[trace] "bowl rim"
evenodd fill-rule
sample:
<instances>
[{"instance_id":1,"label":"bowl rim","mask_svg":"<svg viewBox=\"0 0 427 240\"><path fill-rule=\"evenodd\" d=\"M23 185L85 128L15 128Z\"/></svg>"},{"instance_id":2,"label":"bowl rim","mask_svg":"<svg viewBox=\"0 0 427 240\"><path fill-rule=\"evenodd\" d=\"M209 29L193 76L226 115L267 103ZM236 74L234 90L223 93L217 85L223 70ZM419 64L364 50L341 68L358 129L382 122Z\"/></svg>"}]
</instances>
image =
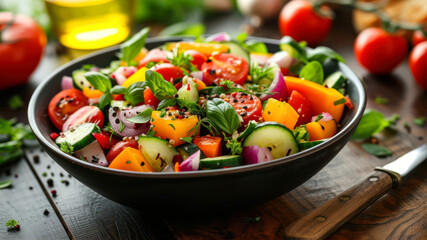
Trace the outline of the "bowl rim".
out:
<instances>
[{"instance_id":1,"label":"bowl rim","mask_svg":"<svg viewBox=\"0 0 427 240\"><path fill-rule=\"evenodd\" d=\"M63 65L47 76L38 86L33 93L30 100L27 111L29 124L40 143L53 151L56 155L82 167L88 168L95 171L122 176L142 178L159 179L159 178L166 179L194 178L215 176L222 175L236 174L267 169L286 163L299 160L327 148L340 140L347 133L352 130L362 117L366 104L366 90L364 85L360 78L346 65L340 62L339 66L346 71L346 75L353 75L348 77L354 84L360 96L359 103L354 116L338 133L324 142L316 146L289 156L262 163L248 165L244 165L231 168L221 169L214 169L206 171L170 172L135 172L110 168L89 163L76 158L61 151L51 140L44 137L37 124L35 114L36 104L36 100L41 94L46 85L48 85L57 74L75 64L95 56L119 50L120 46L116 45L93 52L75 59ZM152 43L168 41L181 41L189 38L186 36L180 36L178 37L154 37L146 39L146 43ZM251 37L251 39L274 45L279 45L281 40L255 37Z\"/></svg>"}]
</instances>

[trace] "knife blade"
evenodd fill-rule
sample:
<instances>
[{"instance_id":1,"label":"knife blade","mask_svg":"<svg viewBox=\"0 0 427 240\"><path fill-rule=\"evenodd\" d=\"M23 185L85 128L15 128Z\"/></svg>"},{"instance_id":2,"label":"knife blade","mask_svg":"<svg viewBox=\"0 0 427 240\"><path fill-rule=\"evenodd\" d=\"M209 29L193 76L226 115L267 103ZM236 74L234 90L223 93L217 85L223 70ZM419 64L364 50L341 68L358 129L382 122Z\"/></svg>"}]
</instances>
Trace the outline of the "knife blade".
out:
<instances>
[{"instance_id":1,"label":"knife blade","mask_svg":"<svg viewBox=\"0 0 427 240\"><path fill-rule=\"evenodd\" d=\"M398 186L402 178L427 158L427 143L426 143L404 155L392 162L382 167L376 167L374 171L369 174L363 179L345 191L308 214L289 225L285 232L285 236L289 239L324 239L337 230L337 229L390 190Z\"/></svg>"}]
</instances>

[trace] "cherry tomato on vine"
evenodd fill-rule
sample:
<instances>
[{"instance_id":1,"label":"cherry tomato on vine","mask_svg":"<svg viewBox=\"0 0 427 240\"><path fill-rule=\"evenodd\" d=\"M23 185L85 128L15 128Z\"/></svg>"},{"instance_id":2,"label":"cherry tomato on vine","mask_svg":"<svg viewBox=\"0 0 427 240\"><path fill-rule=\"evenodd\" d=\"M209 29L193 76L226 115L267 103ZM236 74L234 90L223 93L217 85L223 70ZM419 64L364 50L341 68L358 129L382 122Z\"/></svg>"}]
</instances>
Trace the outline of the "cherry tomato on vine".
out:
<instances>
[{"instance_id":1,"label":"cherry tomato on vine","mask_svg":"<svg viewBox=\"0 0 427 240\"><path fill-rule=\"evenodd\" d=\"M355 55L358 61L365 69L374 74L384 74L389 73L405 59L407 52L407 42L403 36L391 34L380 28L373 27L363 30L357 37L355 41L354 48Z\"/></svg>"},{"instance_id":2,"label":"cherry tomato on vine","mask_svg":"<svg viewBox=\"0 0 427 240\"><path fill-rule=\"evenodd\" d=\"M310 2L306 0L294 0L286 4L280 13L279 20L279 28L282 35L287 35L291 37L297 41L305 41L311 46L316 45L326 38L330 30L332 23L332 17L327 17L321 16L315 12ZM326 6L322 6L322 10L326 12L330 12L330 8Z\"/></svg>"},{"instance_id":3,"label":"cherry tomato on vine","mask_svg":"<svg viewBox=\"0 0 427 240\"><path fill-rule=\"evenodd\" d=\"M7 12L0 12L0 89L18 85L27 81L40 62L47 40L45 34L35 21L28 17Z\"/></svg>"},{"instance_id":4,"label":"cherry tomato on vine","mask_svg":"<svg viewBox=\"0 0 427 240\"><path fill-rule=\"evenodd\" d=\"M427 41L425 41L415 46L411 52L409 59L409 63L412 74L416 81L422 88L427 90Z\"/></svg>"},{"instance_id":5,"label":"cherry tomato on vine","mask_svg":"<svg viewBox=\"0 0 427 240\"><path fill-rule=\"evenodd\" d=\"M231 104L238 114L242 117L243 121L242 125L244 126L248 124L250 120L260 121L259 120L259 119L262 115L262 106L261 102L258 97L239 92L233 92L235 93L227 94L227 98L229 99L230 106Z\"/></svg>"},{"instance_id":6,"label":"cherry tomato on vine","mask_svg":"<svg viewBox=\"0 0 427 240\"><path fill-rule=\"evenodd\" d=\"M425 36L424 35L422 31L415 31L414 33L413 31L412 38L412 46L414 47L420 43L426 41L427 41L427 37Z\"/></svg>"},{"instance_id":7,"label":"cherry tomato on vine","mask_svg":"<svg viewBox=\"0 0 427 240\"><path fill-rule=\"evenodd\" d=\"M85 97L82 92L76 89L67 89L60 92L53 97L49 104L48 109L48 114L53 124L60 130L62 130L63 125L65 121L69 118L69 116L75 112L79 109L89 104L88 102L88 98Z\"/></svg>"},{"instance_id":8,"label":"cherry tomato on vine","mask_svg":"<svg viewBox=\"0 0 427 240\"><path fill-rule=\"evenodd\" d=\"M246 81L249 71L249 65L247 61L241 57L232 54L223 53L214 55L206 62L202 65L201 69L204 75L204 80L207 85L210 85L214 82L218 83L223 80L229 80L237 84L241 85Z\"/></svg>"}]
</instances>

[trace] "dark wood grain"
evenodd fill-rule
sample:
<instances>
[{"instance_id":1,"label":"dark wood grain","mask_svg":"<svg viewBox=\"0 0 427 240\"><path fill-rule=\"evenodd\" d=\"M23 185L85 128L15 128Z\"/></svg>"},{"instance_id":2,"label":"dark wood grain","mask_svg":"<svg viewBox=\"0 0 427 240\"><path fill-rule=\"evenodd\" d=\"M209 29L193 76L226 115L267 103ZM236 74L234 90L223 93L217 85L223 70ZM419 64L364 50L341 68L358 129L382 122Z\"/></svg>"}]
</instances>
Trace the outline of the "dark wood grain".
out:
<instances>
[{"instance_id":1,"label":"dark wood grain","mask_svg":"<svg viewBox=\"0 0 427 240\"><path fill-rule=\"evenodd\" d=\"M38 183L25 159L23 158L0 168L0 181L13 180L12 187L4 189L0 189L0 239L69 239L66 232L45 195L42 189ZM7 221L13 219L20 221L20 231L13 230L8 231L5 225ZM46 209L50 213L47 215L43 214Z\"/></svg>"}]
</instances>

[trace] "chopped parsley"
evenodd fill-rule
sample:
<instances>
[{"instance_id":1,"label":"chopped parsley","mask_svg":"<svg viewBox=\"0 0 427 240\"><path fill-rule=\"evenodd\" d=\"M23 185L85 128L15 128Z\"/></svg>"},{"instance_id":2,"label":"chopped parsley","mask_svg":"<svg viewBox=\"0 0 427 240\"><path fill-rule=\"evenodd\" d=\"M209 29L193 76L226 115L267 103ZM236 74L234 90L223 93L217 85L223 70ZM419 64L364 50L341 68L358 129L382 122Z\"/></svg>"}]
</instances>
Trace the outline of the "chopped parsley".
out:
<instances>
[{"instance_id":1,"label":"chopped parsley","mask_svg":"<svg viewBox=\"0 0 427 240\"><path fill-rule=\"evenodd\" d=\"M16 109L21 108L24 104L20 96L21 95L14 94L16 95L14 95L10 98L8 102L9 108L13 110L18 110Z\"/></svg>"},{"instance_id":2,"label":"chopped parsley","mask_svg":"<svg viewBox=\"0 0 427 240\"><path fill-rule=\"evenodd\" d=\"M13 219L12 220L8 220L6 224L5 225L8 229L9 230L15 229L19 229L19 221L17 221Z\"/></svg>"},{"instance_id":3,"label":"chopped parsley","mask_svg":"<svg viewBox=\"0 0 427 240\"><path fill-rule=\"evenodd\" d=\"M387 98L377 97L376 96L375 102L379 104L387 104L389 101Z\"/></svg>"},{"instance_id":4,"label":"chopped parsley","mask_svg":"<svg viewBox=\"0 0 427 240\"><path fill-rule=\"evenodd\" d=\"M426 121L426 117L421 117L414 119L414 124L418 126L422 126L424 125Z\"/></svg>"},{"instance_id":5,"label":"chopped parsley","mask_svg":"<svg viewBox=\"0 0 427 240\"><path fill-rule=\"evenodd\" d=\"M60 147L61 151L62 151L68 154L73 155L74 153L74 147L68 142L65 141L61 143L59 147Z\"/></svg>"}]
</instances>

